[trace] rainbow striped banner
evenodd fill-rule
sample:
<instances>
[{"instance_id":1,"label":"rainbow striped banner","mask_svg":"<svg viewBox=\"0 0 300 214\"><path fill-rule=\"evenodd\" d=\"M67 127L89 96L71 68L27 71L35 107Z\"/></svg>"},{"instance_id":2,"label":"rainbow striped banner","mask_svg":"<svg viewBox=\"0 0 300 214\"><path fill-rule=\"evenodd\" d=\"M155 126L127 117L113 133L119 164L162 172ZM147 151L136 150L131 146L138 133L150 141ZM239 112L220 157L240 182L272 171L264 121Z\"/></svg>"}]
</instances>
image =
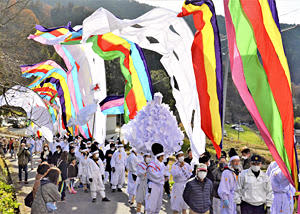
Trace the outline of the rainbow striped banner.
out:
<instances>
[{"instance_id":1,"label":"rainbow striped banner","mask_svg":"<svg viewBox=\"0 0 300 214\"><path fill-rule=\"evenodd\" d=\"M111 33L101 35L96 35L91 37L86 41L93 43L92 48L94 51L96 53L105 60L112 60L116 58L120 58L120 64L122 73L126 81L125 86L124 114L124 118L125 122L127 122L135 117L136 113L144 107L148 101L152 100L153 93L152 84L150 73L147 66L145 58L141 49L138 45L118 36ZM66 39L63 45L73 45L80 44L81 37L77 38L72 37L70 40Z\"/></svg>"},{"instance_id":2,"label":"rainbow striped banner","mask_svg":"<svg viewBox=\"0 0 300 214\"><path fill-rule=\"evenodd\" d=\"M113 115L120 114L124 114L124 95L119 95L121 96L108 96L103 100L100 103L101 112L106 115Z\"/></svg>"},{"instance_id":3,"label":"rainbow striped banner","mask_svg":"<svg viewBox=\"0 0 300 214\"><path fill-rule=\"evenodd\" d=\"M255 122L272 155L290 182L298 189L298 174L296 158L296 154L294 146L294 119L290 76L289 69L282 42L280 31L276 5L274 0L224 0L226 25L232 75L234 82L244 102ZM258 51L261 57L262 63L259 60Z\"/></svg>"},{"instance_id":4,"label":"rainbow striped banner","mask_svg":"<svg viewBox=\"0 0 300 214\"><path fill-rule=\"evenodd\" d=\"M215 148L217 155L220 156L221 152L222 130L223 88L223 78L222 71L221 52L219 34L214 6L212 0L186 0L182 8L182 12L177 16L181 17L193 14L194 23L197 30L191 50L195 77L201 114L201 125L202 129L206 135L212 142Z\"/></svg>"}]
</instances>

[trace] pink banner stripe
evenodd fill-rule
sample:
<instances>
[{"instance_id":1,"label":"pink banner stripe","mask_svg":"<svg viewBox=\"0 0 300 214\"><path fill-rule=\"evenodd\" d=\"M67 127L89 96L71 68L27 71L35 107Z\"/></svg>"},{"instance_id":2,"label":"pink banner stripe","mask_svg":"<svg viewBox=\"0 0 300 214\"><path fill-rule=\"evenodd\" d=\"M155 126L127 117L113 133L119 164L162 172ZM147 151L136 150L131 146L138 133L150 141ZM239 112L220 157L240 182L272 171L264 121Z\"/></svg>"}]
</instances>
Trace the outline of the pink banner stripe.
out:
<instances>
[{"instance_id":1,"label":"pink banner stripe","mask_svg":"<svg viewBox=\"0 0 300 214\"><path fill-rule=\"evenodd\" d=\"M113 107L124 105L124 98L121 98L116 100L110 101L101 106L101 111L103 111Z\"/></svg>"},{"instance_id":2,"label":"pink banner stripe","mask_svg":"<svg viewBox=\"0 0 300 214\"><path fill-rule=\"evenodd\" d=\"M235 34L235 30L233 25L231 16L228 8L228 4L229 0L224 0L225 19L229 49L232 78L238 90L240 95L259 130L262 136L272 155L284 174L288 179L290 183L294 185L294 183L288 170L285 164L279 154L276 148L268 130L265 124L262 119L254 101L248 89L246 81L244 76L242 60L237 46Z\"/></svg>"}]
</instances>

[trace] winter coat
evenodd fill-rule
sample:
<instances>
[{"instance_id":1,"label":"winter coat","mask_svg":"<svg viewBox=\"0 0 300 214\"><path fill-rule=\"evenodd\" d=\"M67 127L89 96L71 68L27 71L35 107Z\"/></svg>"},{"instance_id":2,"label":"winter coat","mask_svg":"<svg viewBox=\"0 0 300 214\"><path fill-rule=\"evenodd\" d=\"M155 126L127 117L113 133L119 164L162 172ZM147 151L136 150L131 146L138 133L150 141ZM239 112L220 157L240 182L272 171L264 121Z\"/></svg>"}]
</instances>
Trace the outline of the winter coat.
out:
<instances>
[{"instance_id":1,"label":"winter coat","mask_svg":"<svg viewBox=\"0 0 300 214\"><path fill-rule=\"evenodd\" d=\"M61 173L61 177L64 182L68 177L68 166L67 162L59 160L58 162L58 166L56 166L60 169Z\"/></svg>"},{"instance_id":2,"label":"winter coat","mask_svg":"<svg viewBox=\"0 0 300 214\"><path fill-rule=\"evenodd\" d=\"M23 148L19 150L18 155L18 165L22 166L26 166L28 163L30 159L30 153L28 149L25 149Z\"/></svg>"},{"instance_id":3,"label":"winter coat","mask_svg":"<svg viewBox=\"0 0 300 214\"><path fill-rule=\"evenodd\" d=\"M213 185L213 197L218 198L220 198L218 194L218 190L220 183L222 174L224 170L222 172L221 169L219 167L215 169L212 173L214 178Z\"/></svg>"},{"instance_id":4,"label":"winter coat","mask_svg":"<svg viewBox=\"0 0 300 214\"><path fill-rule=\"evenodd\" d=\"M52 153L52 152L48 150L48 152L49 152L47 156L45 153L45 151L42 151L41 154L41 162L45 162L45 161L49 163L51 163Z\"/></svg>"},{"instance_id":5,"label":"winter coat","mask_svg":"<svg viewBox=\"0 0 300 214\"><path fill-rule=\"evenodd\" d=\"M68 178L73 178L77 177L78 171L78 169L76 165L74 165L70 164L68 167Z\"/></svg>"},{"instance_id":6,"label":"winter coat","mask_svg":"<svg viewBox=\"0 0 300 214\"><path fill-rule=\"evenodd\" d=\"M59 159L60 159L62 152L58 153L59 152L55 151L52 156L51 159L51 164L55 165L56 167Z\"/></svg>"},{"instance_id":7,"label":"winter coat","mask_svg":"<svg viewBox=\"0 0 300 214\"><path fill-rule=\"evenodd\" d=\"M207 178L204 179L204 182L199 181L196 177L195 178L189 181L186 185L183 194L183 198L187 205L195 212L200 213L204 213L210 210L212 203L211 199L213 187L212 181Z\"/></svg>"},{"instance_id":8,"label":"winter coat","mask_svg":"<svg viewBox=\"0 0 300 214\"><path fill-rule=\"evenodd\" d=\"M45 179L41 179L41 184L38 189L31 208L31 214L48 214L48 209L47 211L46 203L51 202L56 202L60 200L61 196L58 190L58 189L57 185L54 184Z\"/></svg>"}]
</instances>

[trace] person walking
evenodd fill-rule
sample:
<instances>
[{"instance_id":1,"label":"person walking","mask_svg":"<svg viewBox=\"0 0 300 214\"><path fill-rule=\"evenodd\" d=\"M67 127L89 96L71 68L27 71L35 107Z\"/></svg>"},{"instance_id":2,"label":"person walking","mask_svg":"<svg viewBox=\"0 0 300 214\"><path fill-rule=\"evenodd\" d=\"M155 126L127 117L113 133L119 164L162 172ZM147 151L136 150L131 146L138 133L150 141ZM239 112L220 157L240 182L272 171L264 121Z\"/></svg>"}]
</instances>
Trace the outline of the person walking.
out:
<instances>
[{"instance_id":1,"label":"person walking","mask_svg":"<svg viewBox=\"0 0 300 214\"><path fill-rule=\"evenodd\" d=\"M147 171L148 165L151 161L151 157L150 153L144 153L143 157L143 161L139 162L137 166L137 177L138 175L137 184L136 200L137 206L137 214L141 214L141 207L145 202L146 193L147 189Z\"/></svg>"},{"instance_id":2,"label":"person walking","mask_svg":"<svg viewBox=\"0 0 300 214\"><path fill-rule=\"evenodd\" d=\"M128 156L127 161L126 167L128 171L128 179L127 192L129 195L129 200L128 202L131 208L132 206L133 208L135 199L136 194L137 182L137 176L136 174L138 161L136 153L136 150L133 148L132 147L130 155Z\"/></svg>"},{"instance_id":3,"label":"person walking","mask_svg":"<svg viewBox=\"0 0 300 214\"><path fill-rule=\"evenodd\" d=\"M27 145L23 142L21 145L17 157L18 155L18 163L19 173L18 171L19 178L19 182L22 182L22 171L24 171L25 175L25 184L28 184L28 164L30 157L30 153L28 147L25 146Z\"/></svg>"},{"instance_id":4,"label":"person walking","mask_svg":"<svg viewBox=\"0 0 300 214\"><path fill-rule=\"evenodd\" d=\"M109 181L110 184L111 182L111 173L112 175L111 168L111 159L115 151L115 144L113 143L110 144L110 149L106 151L105 156L106 163L105 170L107 173L106 172L107 178L106 176L105 181Z\"/></svg>"},{"instance_id":5,"label":"person walking","mask_svg":"<svg viewBox=\"0 0 300 214\"><path fill-rule=\"evenodd\" d=\"M236 212L236 205L234 201L234 198L235 190L237 186L237 182L238 176L240 172L240 159L235 149L231 149L231 152L229 152L230 161L229 162L229 166L224 168L224 170L221 176L221 178L218 190L218 194L220 198L220 204L221 214L235 214Z\"/></svg>"},{"instance_id":6,"label":"person walking","mask_svg":"<svg viewBox=\"0 0 300 214\"><path fill-rule=\"evenodd\" d=\"M61 195L61 201L64 201L65 199L66 194L65 194L67 183L66 185L66 181L68 177L68 172L67 174L68 168L68 162L67 164L68 153L69 152L65 151L63 152L62 152L61 156L57 163L57 167L60 169L61 173L61 180L58 185L58 189Z\"/></svg>"},{"instance_id":7,"label":"person walking","mask_svg":"<svg viewBox=\"0 0 300 214\"><path fill-rule=\"evenodd\" d=\"M223 171L225 170L225 167L227 167L226 160L226 156L222 155L219 160L218 166L212 173L214 177L213 186L213 214L220 214L221 212L221 202L220 197L218 193L218 190L220 183Z\"/></svg>"},{"instance_id":8,"label":"person walking","mask_svg":"<svg viewBox=\"0 0 300 214\"><path fill-rule=\"evenodd\" d=\"M274 195L273 202L271 208L271 214L292 214L294 210L294 202L293 197L295 193L295 189L290 183L276 162L274 160L269 166L267 170L267 175L269 176L272 187L272 188Z\"/></svg>"},{"instance_id":9,"label":"person walking","mask_svg":"<svg viewBox=\"0 0 300 214\"><path fill-rule=\"evenodd\" d=\"M111 181L112 187L112 192L116 192L116 188L118 188L118 192L122 192L121 188L122 188L125 181L125 168L127 159L127 155L125 152L124 147L122 143L119 143L118 145L118 149L113 155L111 159L112 175Z\"/></svg>"},{"instance_id":10,"label":"person walking","mask_svg":"<svg viewBox=\"0 0 300 214\"><path fill-rule=\"evenodd\" d=\"M153 153L155 157L154 158L149 164L147 170L148 188L146 196L146 213L149 214L158 214L161 208L163 195L163 188L165 181L165 166L163 162L165 153L164 152L164 146L158 143L154 143L151 148Z\"/></svg>"},{"instance_id":11,"label":"person walking","mask_svg":"<svg viewBox=\"0 0 300 214\"><path fill-rule=\"evenodd\" d=\"M189 180L192 174L192 169L190 165L188 163L184 162L184 152L180 151L176 153L176 157L177 161L173 164L171 171L171 175L173 176L174 184L172 189L171 198L171 208L174 214L176 214L180 213L184 214L188 213L186 211L188 208L187 204L184 202L183 197L183 193L186 182Z\"/></svg>"},{"instance_id":12,"label":"person walking","mask_svg":"<svg viewBox=\"0 0 300 214\"><path fill-rule=\"evenodd\" d=\"M258 155L253 155L251 158L251 168L242 171L238 178L237 187L235 190L235 200L234 200L237 205L237 214L266 214L264 213L270 214L271 212L270 208L272 204L273 197L273 193L271 183L269 177L260 169L262 164L262 158ZM265 205L266 207L266 212L265 209Z\"/></svg>"},{"instance_id":13,"label":"person walking","mask_svg":"<svg viewBox=\"0 0 300 214\"><path fill-rule=\"evenodd\" d=\"M104 176L104 166L102 161L99 157L99 153L98 150L94 152L93 152L92 156L88 163L88 174L90 185L90 186L92 201L94 203L96 202L97 194L97 192L99 192L103 201L105 202L109 202L110 201L106 196L105 191L105 187L103 182Z\"/></svg>"},{"instance_id":14,"label":"person walking","mask_svg":"<svg viewBox=\"0 0 300 214\"><path fill-rule=\"evenodd\" d=\"M200 163L196 169L196 176L186 184L186 185L183 192L183 198L186 203L190 208L190 214L209 214L211 206L212 206L212 197L213 185L211 180L206 177L207 175L207 165L202 163Z\"/></svg>"},{"instance_id":15,"label":"person walking","mask_svg":"<svg viewBox=\"0 0 300 214\"><path fill-rule=\"evenodd\" d=\"M52 213L57 209L56 206L56 202L60 200L61 196L57 188L59 178L60 174L60 170L55 167L51 167L43 179L41 179L39 188L38 189L31 208L31 214L47 214L52 212Z\"/></svg>"}]
</instances>

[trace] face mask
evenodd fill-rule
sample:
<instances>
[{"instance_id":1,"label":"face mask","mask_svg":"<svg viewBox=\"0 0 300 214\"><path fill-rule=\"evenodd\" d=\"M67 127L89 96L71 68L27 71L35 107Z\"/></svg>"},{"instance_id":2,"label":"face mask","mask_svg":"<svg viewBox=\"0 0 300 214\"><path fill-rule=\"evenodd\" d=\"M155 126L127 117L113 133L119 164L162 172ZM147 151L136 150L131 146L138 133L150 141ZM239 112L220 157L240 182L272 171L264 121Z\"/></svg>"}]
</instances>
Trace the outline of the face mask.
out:
<instances>
[{"instance_id":1,"label":"face mask","mask_svg":"<svg viewBox=\"0 0 300 214\"><path fill-rule=\"evenodd\" d=\"M61 150L59 149L55 150L59 153Z\"/></svg>"},{"instance_id":2,"label":"face mask","mask_svg":"<svg viewBox=\"0 0 300 214\"><path fill-rule=\"evenodd\" d=\"M247 158L247 156L242 156L242 159L246 160Z\"/></svg>"},{"instance_id":3,"label":"face mask","mask_svg":"<svg viewBox=\"0 0 300 214\"><path fill-rule=\"evenodd\" d=\"M239 167L239 165L233 165L231 166L235 169L238 169Z\"/></svg>"},{"instance_id":4,"label":"face mask","mask_svg":"<svg viewBox=\"0 0 300 214\"><path fill-rule=\"evenodd\" d=\"M48 151L48 148L46 147L43 149L46 151Z\"/></svg>"},{"instance_id":5,"label":"face mask","mask_svg":"<svg viewBox=\"0 0 300 214\"><path fill-rule=\"evenodd\" d=\"M95 154L95 158L99 158L99 154Z\"/></svg>"},{"instance_id":6,"label":"face mask","mask_svg":"<svg viewBox=\"0 0 300 214\"><path fill-rule=\"evenodd\" d=\"M121 152L124 151L124 148L119 148L120 153Z\"/></svg>"},{"instance_id":7,"label":"face mask","mask_svg":"<svg viewBox=\"0 0 300 214\"><path fill-rule=\"evenodd\" d=\"M180 163L184 162L184 157L182 156L178 158L178 160Z\"/></svg>"},{"instance_id":8,"label":"face mask","mask_svg":"<svg viewBox=\"0 0 300 214\"><path fill-rule=\"evenodd\" d=\"M147 157L145 160L145 161L147 164L151 162L151 158Z\"/></svg>"},{"instance_id":9,"label":"face mask","mask_svg":"<svg viewBox=\"0 0 300 214\"><path fill-rule=\"evenodd\" d=\"M111 148L111 151L115 151L115 148Z\"/></svg>"},{"instance_id":10,"label":"face mask","mask_svg":"<svg viewBox=\"0 0 300 214\"><path fill-rule=\"evenodd\" d=\"M256 166L252 165L251 168L252 171L256 172L260 171L260 166Z\"/></svg>"},{"instance_id":11,"label":"face mask","mask_svg":"<svg viewBox=\"0 0 300 214\"><path fill-rule=\"evenodd\" d=\"M226 164L224 163L219 163L219 168L223 169L224 168Z\"/></svg>"},{"instance_id":12,"label":"face mask","mask_svg":"<svg viewBox=\"0 0 300 214\"><path fill-rule=\"evenodd\" d=\"M203 171L199 171L197 174L198 178L201 180L202 180L207 176L207 172Z\"/></svg>"}]
</instances>

